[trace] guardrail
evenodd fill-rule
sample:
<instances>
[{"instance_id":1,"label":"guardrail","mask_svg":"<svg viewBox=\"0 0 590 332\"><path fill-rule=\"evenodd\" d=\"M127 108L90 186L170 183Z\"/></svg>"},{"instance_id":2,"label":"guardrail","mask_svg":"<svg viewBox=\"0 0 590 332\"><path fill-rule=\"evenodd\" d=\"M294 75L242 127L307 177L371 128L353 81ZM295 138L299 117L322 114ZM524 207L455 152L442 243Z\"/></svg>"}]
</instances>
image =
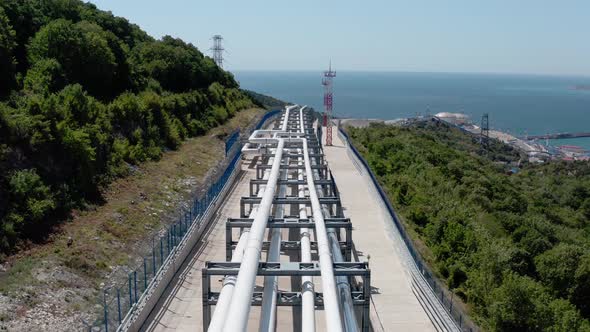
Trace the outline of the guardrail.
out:
<instances>
[{"instance_id":1,"label":"guardrail","mask_svg":"<svg viewBox=\"0 0 590 332\"><path fill-rule=\"evenodd\" d=\"M421 255L415 247L405 228L398 218L396 213L387 195L380 184L368 163L351 142L350 138L346 132L340 127L338 127L339 132L348 143L351 150L367 171L370 178L376 188L405 244L417 267L445 310L446 310L459 328L463 331L467 331L472 332L479 331L479 328L474 324L466 313L460 308L453 303L453 293L448 290L447 287L438 280L424 261Z\"/></svg>"},{"instance_id":2,"label":"guardrail","mask_svg":"<svg viewBox=\"0 0 590 332\"><path fill-rule=\"evenodd\" d=\"M97 332L102 331L106 332L118 330L125 321L126 317L130 317L138 308L138 304L142 298L150 289L160 277L166 267L171 265L170 260L174 259L176 251L192 229L199 228L205 220L210 208L228 183L241 157L241 144L235 149L236 144L239 140L239 129L230 136L226 143L226 160L229 160L227 167L218 179L213 183L202 197L194 199L189 209L181 212L181 216L178 221L164 229L158 240L153 241L150 253L140 259L140 265L128 273L126 281L115 286L103 288L101 303L103 312L100 318L90 324L83 322L89 331ZM260 128L270 119L279 114L280 110L267 112L256 125L256 129Z\"/></svg>"}]
</instances>

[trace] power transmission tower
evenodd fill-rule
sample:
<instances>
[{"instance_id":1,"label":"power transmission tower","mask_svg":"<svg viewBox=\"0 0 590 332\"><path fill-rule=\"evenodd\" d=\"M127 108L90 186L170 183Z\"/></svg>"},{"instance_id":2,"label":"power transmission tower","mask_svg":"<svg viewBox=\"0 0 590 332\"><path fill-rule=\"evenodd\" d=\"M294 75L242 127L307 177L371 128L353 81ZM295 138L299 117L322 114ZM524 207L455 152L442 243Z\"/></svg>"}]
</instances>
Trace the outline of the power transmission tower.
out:
<instances>
[{"instance_id":1,"label":"power transmission tower","mask_svg":"<svg viewBox=\"0 0 590 332\"><path fill-rule=\"evenodd\" d=\"M480 143L482 147L486 148L488 147L489 137L489 117L488 113L484 113L482 116L481 123Z\"/></svg>"},{"instance_id":2,"label":"power transmission tower","mask_svg":"<svg viewBox=\"0 0 590 332\"><path fill-rule=\"evenodd\" d=\"M326 146L332 146L332 129L331 122L332 118L333 102L333 93L332 89L333 83L333 78L336 77L336 71L332 71L331 66L331 60L330 62L329 71L324 71L324 77L322 81L322 85L324 86L324 104L325 108L323 125L326 127Z\"/></svg>"},{"instance_id":3,"label":"power transmission tower","mask_svg":"<svg viewBox=\"0 0 590 332\"><path fill-rule=\"evenodd\" d=\"M213 52L213 59L216 64L221 68L223 68L223 56L224 48L222 47L222 43L223 37L220 35L215 35L212 37L213 41L213 46L211 49Z\"/></svg>"}]
</instances>

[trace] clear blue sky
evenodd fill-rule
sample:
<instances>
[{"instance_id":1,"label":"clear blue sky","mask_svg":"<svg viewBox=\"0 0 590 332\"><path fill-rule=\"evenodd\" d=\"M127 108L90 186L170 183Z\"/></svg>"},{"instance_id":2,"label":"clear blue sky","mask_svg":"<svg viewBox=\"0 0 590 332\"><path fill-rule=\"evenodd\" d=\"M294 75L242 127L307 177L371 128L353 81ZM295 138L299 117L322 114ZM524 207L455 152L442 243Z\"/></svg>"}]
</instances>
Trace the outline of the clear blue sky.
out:
<instances>
[{"instance_id":1,"label":"clear blue sky","mask_svg":"<svg viewBox=\"0 0 590 332\"><path fill-rule=\"evenodd\" d=\"M295 1L229 0L200 1L192 0L92 0L99 8L127 18L155 37L170 35L189 41L205 52L210 48L212 34L222 34L225 40L227 68L231 70L318 70L326 66L330 58L337 70L364 70L520 73L590 75L590 0L450 0L446 1L432 0L367 0L363 1L333 0L299 0Z\"/></svg>"}]
</instances>

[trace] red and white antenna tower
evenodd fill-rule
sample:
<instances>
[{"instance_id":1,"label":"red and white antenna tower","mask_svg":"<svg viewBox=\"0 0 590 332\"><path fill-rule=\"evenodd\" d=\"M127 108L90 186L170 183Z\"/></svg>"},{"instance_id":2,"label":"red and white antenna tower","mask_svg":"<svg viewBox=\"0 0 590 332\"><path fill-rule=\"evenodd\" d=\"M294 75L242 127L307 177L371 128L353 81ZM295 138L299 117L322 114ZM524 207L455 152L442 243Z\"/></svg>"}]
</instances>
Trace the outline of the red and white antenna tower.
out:
<instances>
[{"instance_id":1,"label":"red and white antenna tower","mask_svg":"<svg viewBox=\"0 0 590 332\"><path fill-rule=\"evenodd\" d=\"M336 77L336 71L332 71L331 66L331 60L330 62L329 71L324 71L324 77L322 81L322 85L324 86L324 102L325 110L324 115L323 124L326 128L326 146L332 146L332 124L331 126L333 103L333 93L332 89L333 85L333 78Z\"/></svg>"}]
</instances>

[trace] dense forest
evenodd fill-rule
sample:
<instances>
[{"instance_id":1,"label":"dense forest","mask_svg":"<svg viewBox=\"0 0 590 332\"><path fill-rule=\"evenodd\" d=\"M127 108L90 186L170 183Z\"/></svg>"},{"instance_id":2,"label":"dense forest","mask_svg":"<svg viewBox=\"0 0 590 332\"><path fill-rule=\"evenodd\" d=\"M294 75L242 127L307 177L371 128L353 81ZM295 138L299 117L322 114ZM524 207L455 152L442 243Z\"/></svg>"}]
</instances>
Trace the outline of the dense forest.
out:
<instances>
[{"instance_id":1,"label":"dense forest","mask_svg":"<svg viewBox=\"0 0 590 332\"><path fill-rule=\"evenodd\" d=\"M2 0L0 4L0 255L9 253L25 241L42 239L56 222L64 219L72 208L82 207L86 202L100 200L100 189L115 177L124 175L138 163L159 158L165 149L176 149L185 138L206 133L208 129L224 122L239 110L253 105L251 99L240 90L232 75L224 71L192 45L168 36L157 41L125 19L97 9L94 5L75 0Z\"/></svg>"},{"instance_id":2,"label":"dense forest","mask_svg":"<svg viewBox=\"0 0 590 332\"><path fill-rule=\"evenodd\" d=\"M348 128L354 143L365 157L396 208L414 241L441 279L445 280L449 288L466 302L473 316L486 331L590 331L590 164L581 162L553 162L542 165L522 165L517 169L512 169L520 157L511 148L493 140L487 153L482 150L476 137L439 122L422 122L406 127L375 125L362 129Z\"/></svg>"}]
</instances>

